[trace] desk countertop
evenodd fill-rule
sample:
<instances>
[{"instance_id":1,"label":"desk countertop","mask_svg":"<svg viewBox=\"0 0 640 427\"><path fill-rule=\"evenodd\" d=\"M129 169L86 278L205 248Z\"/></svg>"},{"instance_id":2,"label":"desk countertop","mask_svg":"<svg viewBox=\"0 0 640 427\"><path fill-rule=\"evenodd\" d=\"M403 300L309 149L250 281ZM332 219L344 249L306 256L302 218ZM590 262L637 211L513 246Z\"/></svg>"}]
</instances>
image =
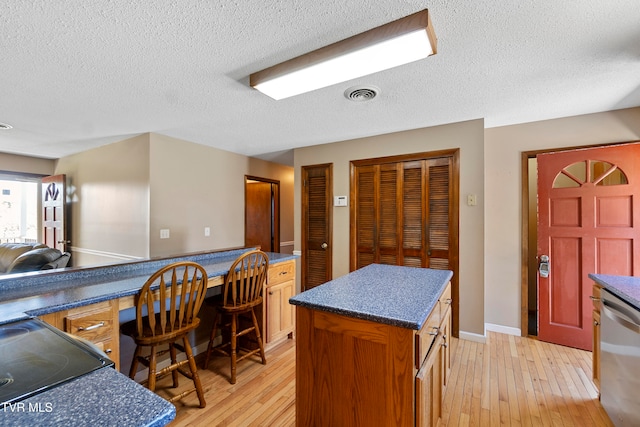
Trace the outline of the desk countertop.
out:
<instances>
[{"instance_id":1,"label":"desk countertop","mask_svg":"<svg viewBox=\"0 0 640 427\"><path fill-rule=\"evenodd\" d=\"M90 268L73 269L54 273L29 273L1 278L0 283L0 324L32 316L37 316L137 294L148 277L159 268L172 262L190 260L200 263L206 270L210 278L223 276L237 257L247 249L198 254L140 262ZM294 254L267 253L272 264L297 258Z\"/></svg>"},{"instance_id":2,"label":"desk countertop","mask_svg":"<svg viewBox=\"0 0 640 427\"><path fill-rule=\"evenodd\" d=\"M291 304L309 308L411 329L419 330L437 303L438 299L453 275L452 271L375 264L371 264L358 270L297 295L290 299Z\"/></svg>"}]
</instances>

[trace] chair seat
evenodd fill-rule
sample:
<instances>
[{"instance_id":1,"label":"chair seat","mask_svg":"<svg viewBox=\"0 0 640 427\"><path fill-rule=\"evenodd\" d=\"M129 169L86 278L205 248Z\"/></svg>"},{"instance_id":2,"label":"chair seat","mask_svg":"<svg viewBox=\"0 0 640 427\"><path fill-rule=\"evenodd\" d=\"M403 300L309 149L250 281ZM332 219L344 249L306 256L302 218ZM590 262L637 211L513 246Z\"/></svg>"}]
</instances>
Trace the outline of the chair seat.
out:
<instances>
[{"instance_id":1,"label":"chair seat","mask_svg":"<svg viewBox=\"0 0 640 427\"><path fill-rule=\"evenodd\" d=\"M229 314L234 313L248 313L252 309L262 304L263 300L261 296L255 300L251 302L238 306L234 306L224 305L222 300L216 301L212 305L218 310L223 313Z\"/></svg>"},{"instance_id":2,"label":"chair seat","mask_svg":"<svg viewBox=\"0 0 640 427\"><path fill-rule=\"evenodd\" d=\"M180 327L176 326L170 333L163 332L159 323L161 318L157 314L156 321L155 334L151 329L148 322L143 322L143 335L139 337L136 328L136 320L129 321L121 325L121 332L125 335L130 336L137 344L146 345L159 345L173 341L178 337L185 335L199 326L200 320L199 318L193 319L192 323Z\"/></svg>"}]
</instances>

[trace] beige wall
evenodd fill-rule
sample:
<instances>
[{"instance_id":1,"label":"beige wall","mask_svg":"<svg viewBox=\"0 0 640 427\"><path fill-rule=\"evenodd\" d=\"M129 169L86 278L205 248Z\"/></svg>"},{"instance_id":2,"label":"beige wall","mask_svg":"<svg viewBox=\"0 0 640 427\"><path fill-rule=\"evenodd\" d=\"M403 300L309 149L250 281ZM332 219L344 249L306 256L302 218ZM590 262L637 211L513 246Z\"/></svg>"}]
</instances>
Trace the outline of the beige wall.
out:
<instances>
[{"instance_id":1,"label":"beige wall","mask_svg":"<svg viewBox=\"0 0 640 427\"><path fill-rule=\"evenodd\" d=\"M23 173L45 175L53 175L54 173L56 160L52 159L47 159L9 154L5 153L0 153L0 171L5 171Z\"/></svg>"},{"instance_id":2,"label":"beige wall","mask_svg":"<svg viewBox=\"0 0 640 427\"><path fill-rule=\"evenodd\" d=\"M640 108L628 109L489 129L485 129L484 180L486 200L484 253L485 257L485 323L520 329L521 276L521 153L527 151L640 140Z\"/></svg>"},{"instance_id":3,"label":"beige wall","mask_svg":"<svg viewBox=\"0 0 640 427\"><path fill-rule=\"evenodd\" d=\"M326 163L333 163L334 196L349 195L350 179L349 161L353 160L455 148L460 148L460 279L460 331L472 334L483 334L484 310L484 200L483 144L484 132L483 119L466 122L395 133L298 149L294 150L295 176L295 198L294 213L296 249L300 250L301 199L300 178L301 166ZM338 277L349 272L349 207L333 207L333 276ZM476 206L466 206L467 194L476 194L478 202Z\"/></svg>"},{"instance_id":4,"label":"beige wall","mask_svg":"<svg viewBox=\"0 0 640 427\"><path fill-rule=\"evenodd\" d=\"M293 239L293 223L284 220L289 214L283 211L292 211L293 187L293 168L272 163L157 134L151 134L151 151L150 155L151 173L151 185L150 256L158 256L213 249L244 246L244 189L245 175L252 175L281 181L281 207L285 218L281 218L281 240ZM160 239L160 229L170 229L170 239ZM211 237L204 237L204 227L211 227Z\"/></svg>"},{"instance_id":5,"label":"beige wall","mask_svg":"<svg viewBox=\"0 0 640 427\"><path fill-rule=\"evenodd\" d=\"M149 200L149 142L146 134L118 142L59 159L55 169L56 174L67 174L68 192L70 200L70 236L73 265L96 265L149 256L148 244Z\"/></svg>"}]
</instances>

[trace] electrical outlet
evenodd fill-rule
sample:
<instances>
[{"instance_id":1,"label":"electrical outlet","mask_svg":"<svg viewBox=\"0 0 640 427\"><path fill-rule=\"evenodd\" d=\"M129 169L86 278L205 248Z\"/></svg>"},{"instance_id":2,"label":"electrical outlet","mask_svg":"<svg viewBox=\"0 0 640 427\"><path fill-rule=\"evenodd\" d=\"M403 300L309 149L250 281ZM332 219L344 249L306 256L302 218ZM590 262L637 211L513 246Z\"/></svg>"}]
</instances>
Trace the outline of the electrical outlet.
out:
<instances>
[{"instance_id":1,"label":"electrical outlet","mask_svg":"<svg viewBox=\"0 0 640 427\"><path fill-rule=\"evenodd\" d=\"M163 239L169 239L170 237L170 230L168 229L161 229L160 232L160 238Z\"/></svg>"},{"instance_id":2,"label":"electrical outlet","mask_svg":"<svg viewBox=\"0 0 640 427\"><path fill-rule=\"evenodd\" d=\"M204 235L205 237L209 237L211 233L210 227L205 227L204 230Z\"/></svg>"}]
</instances>

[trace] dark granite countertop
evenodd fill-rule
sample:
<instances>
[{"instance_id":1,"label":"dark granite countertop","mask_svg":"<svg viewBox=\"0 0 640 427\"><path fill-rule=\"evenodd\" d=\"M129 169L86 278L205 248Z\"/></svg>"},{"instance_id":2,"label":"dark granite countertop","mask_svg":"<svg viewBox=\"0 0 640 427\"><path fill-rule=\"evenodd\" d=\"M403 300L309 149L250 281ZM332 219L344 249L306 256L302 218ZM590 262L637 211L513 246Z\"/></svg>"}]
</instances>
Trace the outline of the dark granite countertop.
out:
<instances>
[{"instance_id":1,"label":"dark granite countertop","mask_svg":"<svg viewBox=\"0 0 640 427\"><path fill-rule=\"evenodd\" d=\"M32 396L14 404L0 406L0 425L16 427L74 426L83 427L143 426L154 427L165 426L175 418L176 409L172 404L111 368L106 367L60 385L46 392Z\"/></svg>"},{"instance_id":2,"label":"dark granite countertop","mask_svg":"<svg viewBox=\"0 0 640 427\"><path fill-rule=\"evenodd\" d=\"M594 274L589 274L589 277L596 282L640 311L640 277Z\"/></svg>"},{"instance_id":3,"label":"dark granite countertop","mask_svg":"<svg viewBox=\"0 0 640 427\"><path fill-rule=\"evenodd\" d=\"M376 264L372 264L292 297L289 303L300 306L411 329L419 330L436 304L440 295L453 275L452 271Z\"/></svg>"},{"instance_id":4,"label":"dark granite countertop","mask_svg":"<svg viewBox=\"0 0 640 427\"><path fill-rule=\"evenodd\" d=\"M159 268L172 262L187 260L198 262L204 267L210 277L217 277L225 274L234 260L247 249L241 249L222 252L204 253L141 262L118 264L100 267L74 269L52 273L31 273L1 277L0 282L0 324L31 316L39 316L50 313L136 294L149 276ZM293 254L268 253L270 264L298 258Z\"/></svg>"}]
</instances>

